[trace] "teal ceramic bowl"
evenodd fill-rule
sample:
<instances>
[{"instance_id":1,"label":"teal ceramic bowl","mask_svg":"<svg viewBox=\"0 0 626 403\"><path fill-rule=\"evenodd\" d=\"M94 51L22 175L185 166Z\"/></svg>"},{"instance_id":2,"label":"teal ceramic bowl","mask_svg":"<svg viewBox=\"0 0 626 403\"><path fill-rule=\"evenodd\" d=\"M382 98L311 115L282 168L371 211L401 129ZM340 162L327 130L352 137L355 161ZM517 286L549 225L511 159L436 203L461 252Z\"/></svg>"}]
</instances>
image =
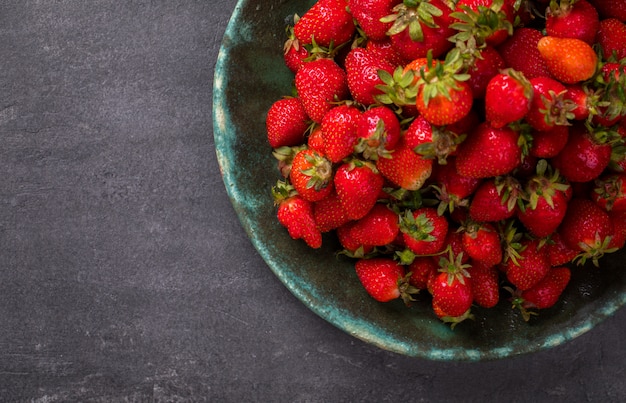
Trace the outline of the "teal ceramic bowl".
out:
<instances>
[{"instance_id":1,"label":"teal ceramic bowl","mask_svg":"<svg viewBox=\"0 0 626 403\"><path fill-rule=\"evenodd\" d=\"M286 18L295 13L302 14L314 2L301 0L241 0L236 7L226 31L216 66L213 99L214 136L217 156L227 192L243 226L255 248L282 283L311 310L329 322L353 336L384 349L410 356L443 361L472 361L496 359L543 350L562 344L590 330L626 303L626 254L622 252L605 257L601 268L575 267L572 280L559 303L526 323L507 301L490 310L474 309L476 320L463 322L453 330L435 317L427 303L418 303L407 309L401 302L379 303L370 298L359 284L352 262L336 258L338 244L332 236L326 236L322 250L311 250L301 241L293 241L277 221L270 190L279 177L265 134L265 113L274 101L291 90L292 75L283 64L281 52Z\"/></svg>"}]
</instances>

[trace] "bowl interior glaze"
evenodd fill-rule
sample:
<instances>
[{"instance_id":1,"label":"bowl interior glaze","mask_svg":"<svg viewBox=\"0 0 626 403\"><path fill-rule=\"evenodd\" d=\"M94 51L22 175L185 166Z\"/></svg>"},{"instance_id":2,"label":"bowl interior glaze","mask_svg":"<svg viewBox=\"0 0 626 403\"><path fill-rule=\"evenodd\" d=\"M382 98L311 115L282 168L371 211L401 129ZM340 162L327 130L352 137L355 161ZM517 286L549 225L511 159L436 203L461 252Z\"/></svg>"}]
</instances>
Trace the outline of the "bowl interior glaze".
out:
<instances>
[{"instance_id":1,"label":"bowl interior glaze","mask_svg":"<svg viewBox=\"0 0 626 403\"><path fill-rule=\"evenodd\" d=\"M506 300L490 310L474 308L475 320L462 323L453 330L435 318L428 303L416 303L408 309L399 301L384 304L376 302L367 295L358 282L352 261L337 258L335 254L339 246L335 238L329 235L324 238L324 246L319 250L312 250L301 241L293 241L277 221L270 191L279 176L265 133L265 115L271 104L282 96L291 93L293 75L283 64L281 52L287 18L295 13L302 15L314 1L265 0L259 1L240 0L229 22L216 65L213 92L213 118L216 153L227 191L236 212L251 241L270 268L292 293L315 313L351 335L384 349L411 356L436 360L476 361L502 358L554 347L587 332L626 303L626 271L623 263L626 255L623 251L603 258L600 269L591 266L574 267L572 279L560 302L526 324Z\"/></svg>"}]
</instances>

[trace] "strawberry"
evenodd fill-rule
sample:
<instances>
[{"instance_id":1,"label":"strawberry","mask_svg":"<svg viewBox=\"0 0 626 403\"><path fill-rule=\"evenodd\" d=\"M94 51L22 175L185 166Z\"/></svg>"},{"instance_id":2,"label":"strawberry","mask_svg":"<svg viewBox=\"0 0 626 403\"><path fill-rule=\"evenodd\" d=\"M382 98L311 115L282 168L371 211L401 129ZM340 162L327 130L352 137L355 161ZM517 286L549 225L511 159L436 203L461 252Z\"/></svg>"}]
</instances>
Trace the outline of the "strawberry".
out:
<instances>
[{"instance_id":1,"label":"strawberry","mask_svg":"<svg viewBox=\"0 0 626 403\"><path fill-rule=\"evenodd\" d=\"M349 219L345 212L337 195L333 190L328 196L323 199L313 203L313 215L317 227L320 232L325 233L335 229L343 225L349 221Z\"/></svg>"},{"instance_id":2,"label":"strawberry","mask_svg":"<svg viewBox=\"0 0 626 403\"><path fill-rule=\"evenodd\" d=\"M543 35L539 30L527 27L522 27L515 30L512 36L497 48L507 66L524 74L527 79L539 77L550 77L550 73L546 63L536 46Z\"/></svg>"},{"instance_id":3,"label":"strawberry","mask_svg":"<svg viewBox=\"0 0 626 403\"><path fill-rule=\"evenodd\" d=\"M431 176L431 182L437 198L440 201L438 211L441 216L448 209L451 213L458 207L469 205L469 196L473 194L480 184L481 180L479 179L459 175L456 168L456 159L453 157L448 159L446 165L437 165L434 170Z\"/></svg>"},{"instance_id":4,"label":"strawberry","mask_svg":"<svg viewBox=\"0 0 626 403\"><path fill-rule=\"evenodd\" d=\"M414 299L410 296L418 291L410 285L403 266L400 265L392 259L388 258L380 257L379 258L363 259L359 259L355 264L356 273L365 290L371 297L380 302L388 302L400 298L407 304Z\"/></svg>"},{"instance_id":5,"label":"strawberry","mask_svg":"<svg viewBox=\"0 0 626 403\"><path fill-rule=\"evenodd\" d=\"M272 190L275 202L278 206L277 217L280 224L287 228L289 235L294 239L303 239L309 247L316 249L320 248L322 243L322 236L316 225L313 212L312 203L298 195L293 187L283 181L278 181Z\"/></svg>"},{"instance_id":6,"label":"strawberry","mask_svg":"<svg viewBox=\"0 0 626 403\"><path fill-rule=\"evenodd\" d=\"M619 211L613 210L608 212L610 219L613 224L614 228L614 233L609 243L608 247L611 249L617 248L618 249L622 249L626 244L626 211L622 210Z\"/></svg>"},{"instance_id":7,"label":"strawberry","mask_svg":"<svg viewBox=\"0 0 626 403\"><path fill-rule=\"evenodd\" d=\"M283 56L285 64L294 75L302 66L310 55L308 49L300 44L299 40L295 36L292 25L287 28L288 37L283 46Z\"/></svg>"},{"instance_id":8,"label":"strawberry","mask_svg":"<svg viewBox=\"0 0 626 403\"><path fill-rule=\"evenodd\" d=\"M523 74L511 69L509 69L498 74L491 79L487 86L485 96L485 106L486 120L495 128L500 128L508 124L521 119L527 114L530 109L530 104L533 97L533 87Z\"/></svg>"},{"instance_id":9,"label":"strawberry","mask_svg":"<svg viewBox=\"0 0 626 403\"><path fill-rule=\"evenodd\" d=\"M448 231L448 222L446 217L438 215L437 210L429 207L422 207L413 211L407 210L400 218L400 231L402 232L404 241L406 245L411 251L417 255L429 255L436 254L442 251L445 246L444 242Z\"/></svg>"},{"instance_id":10,"label":"strawberry","mask_svg":"<svg viewBox=\"0 0 626 403\"><path fill-rule=\"evenodd\" d=\"M382 191L384 179L372 163L365 162L354 159L340 165L336 170L334 176L334 187L344 211L349 219L355 220L361 218L367 214L377 201L379 193Z\"/></svg>"},{"instance_id":11,"label":"strawberry","mask_svg":"<svg viewBox=\"0 0 626 403\"><path fill-rule=\"evenodd\" d=\"M472 59L467 72L470 76L467 82L470 86L474 99L484 99L487 86L490 80L506 67L504 60L498 51L494 48L490 46L485 47L480 49Z\"/></svg>"},{"instance_id":12,"label":"strawberry","mask_svg":"<svg viewBox=\"0 0 626 403\"><path fill-rule=\"evenodd\" d=\"M377 41L387 39L387 31L392 27L392 22L381 22L381 19L393 13L393 8L403 0L349 0L348 2L350 11L358 24L368 39Z\"/></svg>"},{"instance_id":13,"label":"strawberry","mask_svg":"<svg viewBox=\"0 0 626 403\"><path fill-rule=\"evenodd\" d=\"M347 10L347 0L319 0L294 24L294 34L301 44L305 45L315 43L319 46L328 48L332 45L337 46L349 41L352 37L356 29L353 20L352 16Z\"/></svg>"},{"instance_id":14,"label":"strawberry","mask_svg":"<svg viewBox=\"0 0 626 403\"><path fill-rule=\"evenodd\" d=\"M457 20L450 26L459 31L452 39L465 41L471 37L475 40L478 45L484 45L497 46L506 40L508 36L513 33L513 25L515 13L511 3L500 0L459 0L456 4L456 10L451 16Z\"/></svg>"},{"instance_id":15,"label":"strawberry","mask_svg":"<svg viewBox=\"0 0 626 403\"><path fill-rule=\"evenodd\" d=\"M399 218L397 214L382 203L376 203L365 216L358 220L352 222L349 231L349 237L354 240L358 245L383 246L392 243L399 233Z\"/></svg>"},{"instance_id":16,"label":"strawberry","mask_svg":"<svg viewBox=\"0 0 626 403\"><path fill-rule=\"evenodd\" d=\"M467 270L470 265L461 263L459 256L455 256L450 253L449 257L442 257L439 262L440 272L429 281L428 288L432 295L432 305L435 312L438 317L446 322L450 321L454 325L469 316L469 312L473 301L473 297L471 279Z\"/></svg>"},{"instance_id":17,"label":"strawberry","mask_svg":"<svg viewBox=\"0 0 626 403\"><path fill-rule=\"evenodd\" d=\"M397 186L407 190L416 190L420 189L431 175L432 169L433 161L418 154L408 147L403 136L398 143L390 158L379 158L376 162L376 166L381 174L389 181Z\"/></svg>"},{"instance_id":18,"label":"strawberry","mask_svg":"<svg viewBox=\"0 0 626 403\"><path fill-rule=\"evenodd\" d=\"M355 151L362 154L365 159L370 160L376 160L380 157L390 157L391 153L400 139L401 135L401 126L396 114L388 106L376 106L363 112L360 117L357 123L357 144L355 147Z\"/></svg>"},{"instance_id":19,"label":"strawberry","mask_svg":"<svg viewBox=\"0 0 626 403\"><path fill-rule=\"evenodd\" d=\"M355 107L348 104L343 104L334 107L327 112L324 116L321 123L325 154L331 162L336 163L351 155L357 142L357 122L359 121L361 114L360 110Z\"/></svg>"},{"instance_id":20,"label":"strawberry","mask_svg":"<svg viewBox=\"0 0 626 403\"><path fill-rule=\"evenodd\" d=\"M357 221L350 221L336 228L336 234L339 241L344 250L339 252L353 258L360 258L374 252L374 245L366 245L354 239L352 232L352 228L356 225Z\"/></svg>"},{"instance_id":21,"label":"strawberry","mask_svg":"<svg viewBox=\"0 0 626 403\"><path fill-rule=\"evenodd\" d=\"M611 159L611 152L612 148L610 144L606 142L606 132L595 130L582 124L576 124L570 129L569 140L560 153L551 160L553 167L559 170L561 174L570 182L588 182L597 179L609 164Z\"/></svg>"},{"instance_id":22,"label":"strawberry","mask_svg":"<svg viewBox=\"0 0 626 403\"><path fill-rule=\"evenodd\" d=\"M393 44L390 38L386 37L385 39L379 40L368 40L365 46L367 50L378 58L386 61L396 66L404 65L406 61L397 51L393 46Z\"/></svg>"},{"instance_id":23,"label":"strawberry","mask_svg":"<svg viewBox=\"0 0 626 403\"><path fill-rule=\"evenodd\" d=\"M580 84L575 84L566 86L567 93L566 94L565 99L571 101L573 104L570 112L572 113L572 119L577 120L586 120L590 115L590 113L597 114L596 108L599 96L595 95L594 92L587 87L579 83Z\"/></svg>"},{"instance_id":24,"label":"strawberry","mask_svg":"<svg viewBox=\"0 0 626 403\"><path fill-rule=\"evenodd\" d=\"M597 10L587 0L561 0L559 1L552 1L546 11L546 18L545 27L547 35L562 38L574 38L579 39L593 46L600 22Z\"/></svg>"},{"instance_id":25,"label":"strawberry","mask_svg":"<svg viewBox=\"0 0 626 403\"><path fill-rule=\"evenodd\" d=\"M528 180L525 186L525 190L528 200L516 214L519 219L529 231L533 235L540 238L547 237L556 231L563 219L566 213L568 202L567 190L571 187L563 180L558 171L553 171L546 160L540 160L537 166L537 171L536 175Z\"/></svg>"},{"instance_id":26,"label":"strawberry","mask_svg":"<svg viewBox=\"0 0 626 403\"><path fill-rule=\"evenodd\" d=\"M377 58L376 55L364 48L357 47L351 50L347 55L344 61L347 78L348 87L353 99L357 102L367 106L377 103L375 97L383 92L377 86L384 84L378 74L378 70L384 70L391 74L394 72L395 66L383 59Z\"/></svg>"},{"instance_id":27,"label":"strawberry","mask_svg":"<svg viewBox=\"0 0 626 403\"><path fill-rule=\"evenodd\" d=\"M428 283L432 277L436 276L438 273L439 266L436 260L430 257L422 257L418 256L407 266L407 270L411 273L409 280L410 284L418 289L427 289Z\"/></svg>"},{"instance_id":28,"label":"strawberry","mask_svg":"<svg viewBox=\"0 0 626 403\"><path fill-rule=\"evenodd\" d=\"M621 1L609 0L589 0L590 3L596 8L602 19L615 18L621 21L626 21L626 4Z\"/></svg>"},{"instance_id":29,"label":"strawberry","mask_svg":"<svg viewBox=\"0 0 626 403\"><path fill-rule=\"evenodd\" d=\"M466 140L460 144L457 150L457 169L459 174L475 178L484 178L506 174L512 171L521 161L521 149L518 144L519 138L519 134L514 130L507 126L500 128L493 128L487 123L482 123L469 133Z\"/></svg>"},{"instance_id":30,"label":"strawberry","mask_svg":"<svg viewBox=\"0 0 626 403\"><path fill-rule=\"evenodd\" d=\"M318 201L328 196L333 191L333 178L332 166L329 160L319 153L313 150L305 149L298 152L293 159L289 178L295 189L301 197L309 201Z\"/></svg>"},{"instance_id":31,"label":"strawberry","mask_svg":"<svg viewBox=\"0 0 626 403\"><path fill-rule=\"evenodd\" d=\"M473 96L471 88L467 82L470 75L459 73L462 63L459 52L449 52L444 63L429 63L418 82L419 88L416 100L416 107L426 120L435 125L446 125L456 123L468 114L473 104Z\"/></svg>"},{"instance_id":32,"label":"strawberry","mask_svg":"<svg viewBox=\"0 0 626 403\"><path fill-rule=\"evenodd\" d=\"M556 80L548 77L537 77L530 80L534 93L530 109L526 116L527 123L536 130L543 131L548 131L559 125L568 125L571 117L571 112L575 107L574 103L566 99L567 89L563 84Z\"/></svg>"},{"instance_id":33,"label":"strawberry","mask_svg":"<svg viewBox=\"0 0 626 403\"><path fill-rule=\"evenodd\" d=\"M607 211L626 211L626 173L615 173L604 175L597 179L591 195L592 200L602 208Z\"/></svg>"},{"instance_id":34,"label":"strawberry","mask_svg":"<svg viewBox=\"0 0 626 403\"><path fill-rule=\"evenodd\" d=\"M584 264L587 259L592 259L593 264L598 265L598 260L606 253L615 252L614 248L609 247L611 238L614 234L614 228L608 213L592 201L575 197L569 203L567 212L558 231L564 243L569 248L580 252L576 259L580 264Z\"/></svg>"},{"instance_id":35,"label":"strawberry","mask_svg":"<svg viewBox=\"0 0 626 403\"><path fill-rule=\"evenodd\" d=\"M519 291L514 293L511 300L514 308L519 308L525 321L529 321L531 315L536 315L537 313L533 311L529 311L529 309L546 309L555 305L558 301L561 295L569 283L571 276L571 270L566 267L556 267L549 270L543 279L531 288L523 291Z\"/></svg>"},{"instance_id":36,"label":"strawberry","mask_svg":"<svg viewBox=\"0 0 626 403\"><path fill-rule=\"evenodd\" d=\"M579 253L577 250L569 248L567 245L565 245L561 237L557 231L551 235L549 240L545 246L547 250L548 256L551 266L560 266L572 262L576 257Z\"/></svg>"},{"instance_id":37,"label":"strawberry","mask_svg":"<svg viewBox=\"0 0 626 403\"><path fill-rule=\"evenodd\" d=\"M569 138L569 126L563 125L555 125L553 128L547 131L541 131L534 129L531 134L532 141L529 151L530 155L539 158L551 158L559 154L568 142Z\"/></svg>"},{"instance_id":38,"label":"strawberry","mask_svg":"<svg viewBox=\"0 0 626 403\"><path fill-rule=\"evenodd\" d=\"M515 177L507 175L499 177L487 179L480 184L474 193L469 206L469 215L471 219L480 222L495 222L513 217L516 213L520 203L520 199L523 195L521 185Z\"/></svg>"},{"instance_id":39,"label":"strawberry","mask_svg":"<svg viewBox=\"0 0 626 403\"><path fill-rule=\"evenodd\" d=\"M282 98L272 104L267 113L266 122L267 137L269 143L272 148L276 148L284 146L295 146L304 142L305 134L308 127L308 116L299 98Z\"/></svg>"},{"instance_id":40,"label":"strawberry","mask_svg":"<svg viewBox=\"0 0 626 403\"><path fill-rule=\"evenodd\" d=\"M550 36L546 36L539 40L537 47L551 74L558 80L567 84L572 84L586 80L592 77L596 71L598 61L598 57L592 47L587 43L579 39L571 38L561 38Z\"/></svg>"},{"instance_id":41,"label":"strawberry","mask_svg":"<svg viewBox=\"0 0 626 403\"><path fill-rule=\"evenodd\" d=\"M446 164L447 157L454 154L458 145L464 138L444 128L432 125L424 116L420 115L413 120L405 132L404 137L408 146L416 152L421 155L428 158L437 159L438 163L442 165Z\"/></svg>"},{"instance_id":42,"label":"strawberry","mask_svg":"<svg viewBox=\"0 0 626 403\"><path fill-rule=\"evenodd\" d=\"M469 222L465 224L462 234L462 241L463 251L474 261L490 267L499 264L502 260L503 256L500 235L496 229L492 224L488 223Z\"/></svg>"},{"instance_id":43,"label":"strawberry","mask_svg":"<svg viewBox=\"0 0 626 403\"><path fill-rule=\"evenodd\" d=\"M492 308L496 306L499 301L500 296L499 289L499 273L497 268L493 266L488 266L477 262L473 262L471 267L468 267L467 270L470 275L473 298L473 302L484 308Z\"/></svg>"},{"instance_id":44,"label":"strawberry","mask_svg":"<svg viewBox=\"0 0 626 403\"><path fill-rule=\"evenodd\" d=\"M324 145L324 138L323 140L321 125L314 125L311 130L306 140L306 145L307 143L308 148L316 151L321 154L324 154L325 150Z\"/></svg>"},{"instance_id":45,"label":"strawberry","mask_svg":"<svg viewBox=\"0 0 626 403\"><path fill-rule=\"evenodd\" d=\"M346 98L349 94L345 71L331 59L326 58L323 58L308 62L299 69L295 76L295 85L297 92L310 119L317 123L321 123L323 116L333 107L332 103Z\"/></svg>"},{"instance_id":46,"label":"strawberry","mask_svg":"<svg viewBox=\"0 0 626 403\"><path fill-rule=\"evenodd\" d=\"M623 22L615 18L607 18L600 22L596 37L596 41L599 45L605 58L607 59L614 54L617 61L626 57L626 24Z\"/></svg>"},{"instance_id":47,"label":"strawberry","mask_svg":"<svg viewBox=\"0 0 626 403\"><path fill-rule=\"evenodd\" d=\"M543 279L551 267L548 255L547 250L538 240L522 239L516 249L517 257L506 259L502 264L507 280L518 289L523 290L530 289Z\"/></svg>"},{"instance_id":48,"label":"strawberry","mask_svg":"<svg viewBox=\"0 0 626 403\"><path fill-rule=\"evenodd\" d=\"M405 60L412 60L426 56L430 50L435 59L448 51L453 45L448 39L455 31L449 27L451 21L450 14L452 10L444 0L418 0L416 1L406 1L393 8L394 13L384 18L382 22L392 22L393 24L387 33L390 37L394 47Z\"/></svg>"}]
</instances>

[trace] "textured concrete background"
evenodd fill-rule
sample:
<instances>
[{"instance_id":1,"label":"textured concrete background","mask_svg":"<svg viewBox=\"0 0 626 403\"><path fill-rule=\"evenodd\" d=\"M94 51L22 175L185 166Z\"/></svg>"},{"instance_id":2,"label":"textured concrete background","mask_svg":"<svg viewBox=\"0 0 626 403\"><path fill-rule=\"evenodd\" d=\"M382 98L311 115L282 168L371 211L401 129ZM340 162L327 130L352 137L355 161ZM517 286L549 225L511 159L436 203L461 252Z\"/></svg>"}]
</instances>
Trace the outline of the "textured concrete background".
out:
<instances>
[{"instance_id":1,"label":"textured concrete background","mask_svg":"<svg viewBox=\"0 0 626 403\"><path fill-rule=\"evenodd\" d=\"M211 117L212 76L218 48L235 0L31 1L3 0L0 9L0 401L66 402L81 401L369 401L580 401L617 402L626 400L626 310L622 310L586 335L553 350L507 360L475 364L439 363L399 356L360 342L314 315L277 280L249 243L227 198L215 159Z\"/></svg>"}]
</instances>

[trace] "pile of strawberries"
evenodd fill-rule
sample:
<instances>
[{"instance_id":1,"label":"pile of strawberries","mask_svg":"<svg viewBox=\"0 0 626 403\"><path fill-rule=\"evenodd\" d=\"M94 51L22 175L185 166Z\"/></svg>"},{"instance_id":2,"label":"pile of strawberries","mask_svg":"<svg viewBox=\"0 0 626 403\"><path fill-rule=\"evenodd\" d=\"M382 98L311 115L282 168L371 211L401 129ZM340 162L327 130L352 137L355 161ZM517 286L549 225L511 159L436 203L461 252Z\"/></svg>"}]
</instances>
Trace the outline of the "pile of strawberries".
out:
<instances>
[{"instance_id":1,"label":"pile of strawberries","mask_svg":"<svg viewBox=\"0 0 626 403\"><path fill-rule=\"evenodd\" d=\"M381 303L399 298L410 304L419 290L439 318L454 325L472 316L472 306L491 308L504 299L520 310L525 320L557 302L578 263L597 262L606 254L617 251L626 244L626 2L608 0L319 0L288 28L284 51L285 64L295 74L293 95L276 100L267 113L267 137L282 176L272 190L278 208L277 217L293 239L301 239L312 248L320 248L324 233L335 232L345 255L355 260L356 273L366 292Z\"/></svg>"}]
</instances>

